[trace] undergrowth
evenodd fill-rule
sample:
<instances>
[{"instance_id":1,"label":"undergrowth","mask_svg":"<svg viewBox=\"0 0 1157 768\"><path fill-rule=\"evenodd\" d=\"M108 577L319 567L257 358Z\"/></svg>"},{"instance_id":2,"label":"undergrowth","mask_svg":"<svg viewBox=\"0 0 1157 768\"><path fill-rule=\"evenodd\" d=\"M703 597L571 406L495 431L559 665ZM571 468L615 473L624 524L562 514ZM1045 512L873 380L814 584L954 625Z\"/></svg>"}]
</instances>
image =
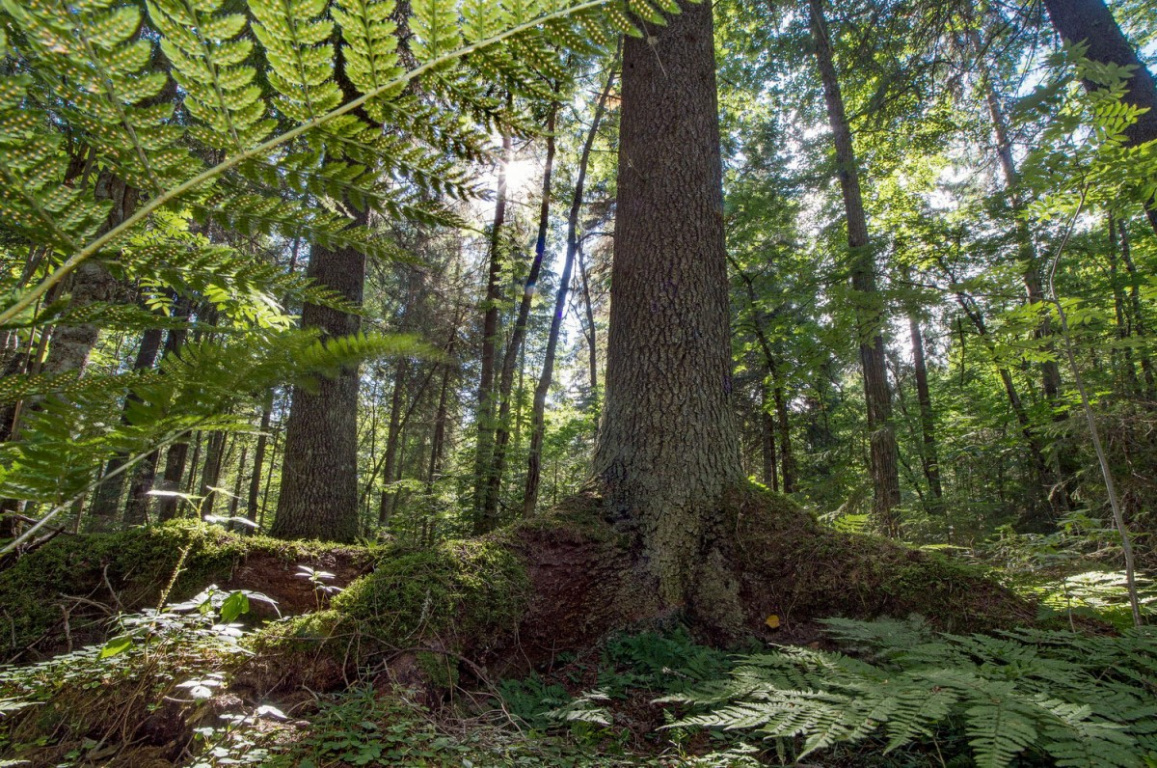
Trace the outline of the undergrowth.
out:
<instances>
[{"instance_id":1,"label":"undergrowth","mask_svg":"<svg viewBox=\"0 0 1157 768\"><path fill-rule=\"evenodd\" d=\"M1150 628L1130 629L1120 638L1083 636L1077 633L1020 629L995 636L934 634L919 619L866 622L834 619L825 622L832 637L864 658L807 648L784 648L743 658L727 678L664 699L707 710L684 717L676 724L750 732L776 741L779 749L798 760L841 743L880 739L885 753L915 743L959 742L962 734L975 765L987 768L1010 766L1020 757L1036 757L1060 766L1151 766L1157 764L1157 632Z\"/></svg>"}]
</instances>

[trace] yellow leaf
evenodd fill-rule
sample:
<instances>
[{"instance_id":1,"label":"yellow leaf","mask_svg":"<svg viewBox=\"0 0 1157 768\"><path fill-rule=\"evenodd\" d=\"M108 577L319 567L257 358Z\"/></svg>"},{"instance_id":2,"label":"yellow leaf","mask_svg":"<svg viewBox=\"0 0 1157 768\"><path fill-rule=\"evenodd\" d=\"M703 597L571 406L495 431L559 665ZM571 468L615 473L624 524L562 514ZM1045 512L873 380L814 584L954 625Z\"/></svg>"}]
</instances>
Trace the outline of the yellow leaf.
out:
<instances>
[{"instance_id":1,"label":"yellow leaf","mask_svg":"<svg viewBox=\"0 0 1157 768\"><path fill-rule=\"evenodd\" d=\"M765 623L769 628L774 629L779 628L781 623L778 615L772 614L767 617Z\"/></svg>"}]
</instances>

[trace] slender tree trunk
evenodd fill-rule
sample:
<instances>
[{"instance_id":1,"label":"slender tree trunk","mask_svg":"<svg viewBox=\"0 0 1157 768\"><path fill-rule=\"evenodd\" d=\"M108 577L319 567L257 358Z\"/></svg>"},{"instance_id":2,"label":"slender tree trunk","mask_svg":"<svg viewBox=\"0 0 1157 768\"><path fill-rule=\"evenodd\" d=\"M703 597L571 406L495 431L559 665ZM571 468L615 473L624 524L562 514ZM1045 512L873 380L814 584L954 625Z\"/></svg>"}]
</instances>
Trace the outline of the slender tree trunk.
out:
<instances>
[{"instance_id":1,"label":"slender tree trunk","mask_svg":"<svg viewBox=\"0 0 1157 768\"><path fill-rule=\"evenodd\" d=\"M485 303L478 397L473 528L475 534L485 533L495 527L496 519L487 516L485 500L492 464L494 442L495 374L499 337L500 303L503 297L501 282L502 260L501 237L505 220L507 189L506 167L511 160L512 147L510 134L503 134L503 158L498 168L495 213L491 232L488 275Z\"/></svg>"},{"instance_id":2,"label":"slender tree trunk","mask_svg":"<svg viewBox=\"0 0 1157 768\"><path fill-rule=\"evenodd\" d=\"M1052 341L1053 333L1042 284L1040 261L1032 238L1020 193L1020 176L1015 164L1006 120L997 94L986 66L981 62L981 84L993 126L997 152L1011 208L1014 214L1017 241L1023 281L1029 305L1037 309L1039 323L1032 333L1050 356L1055 356L1056 350ZM1061 502L1062 512L1072 507L1068 486L1079 471L1070 441L1059 439L1053 443L1051 453L1061 493L1055 497ZM1060 367L1056 359L1048 359L1040 363L1043 393L1056 423L1067 422L1067 413L1060 407L1061 385ZM973 47L979 52L981 47L977 36L973 34Z\"/></svg>"},{"instance_id":3,"label":"slender tree trunk","mask_svg":"<svg viewBox=\"0 0 1157 768\"><path fill-rule=\"evenodd\" d=\"M1045 0L1044 4L1055 28L1065 42L1069 44L1085 43L1088 47L1086 55L1092 61L1112 64L1132 69L1125 83L1124 102L1146 110L1125 132L1127 146L1137 146L1157 139L1157 81L1140 60L1103 0ZM1151 225L1157 233L1157 201L1151 198L1146 204L1146 212ZM1086 88L1093 90L1100 86L1086 81Z\"/></svg>"},{"instance_id":4,"label":"slender tree trunk","mask_svg":"<svg viewBox=\"0 0 1157 768\"><path fill-rule=\"evenodd\" d=\"M577 178L568 219L566 252L563 270L559 281L542 371L534 393L531 433L522 513L524 517L533 516L537 504L541 472L541 458L545 427L545 403L553 377L553 368L561 325L566 308L566 298L570 286L574 262L578 247L578 236L579 219L583 202L586 175L591 152L614 80L614 70L619 60L617 54L596 105L591 127L587 134L580 157Z\"/></svg>"},{"instance_id":5,"label":"slender tree trunk","mask_svg":"<svg viewBox=\"0 0 1157 768\"><path fill-rule=\"evenodd\" d=\"M243 445L240 454L237 473L228 506L230 517L237 517L238 510L241 498L241 492L245 473L247 469L248 449L248 445ZM242 533L250 533L249 527L236 526L242 529Z\"/></svg>"},{"instance_id":6,"label":"slender tree trunk","mask_svg":"<svg viewBox=\"0 0 1157 768\"><path fill-rule=\"evenodd\" d=\"M909 315L910 330L913 352L914 367L923 443L921 457L924 474L931 492L938 502L943 495L941 482L937 443L935 431L935 416L932 406L925 355L923 336L917 319L914 313Z\"/></svg>"},{"instance_id":7,"label":"slender tree trunk","mask_svg":"<svg viewBox=\"0 0 1157 768\"><path fill-rule=\"evenodd\" d=\"M792 449L788 408L782 383L776 378L774 385L774 398L776 413L776 422L778 431L782 470L782 487L783 493L788 494L794 493L796 489L796 463Z\"/></svg>"},{"instance_id":8,"label":"slender tree trunk","mask_svg":"<svg viewBox=\"0 0 1157 768\"><path fill-rule=\"evenodd\" d=\"M761 440L763 464L763 483L776 492L780 491L777 467L778 460L776 448L775 431L774 400L769 387L766 383L761 389L761 407L760 414Z\"/></svg>"},{"instance_id":9,"label":"slender tree trunk","mask_svg":"<svg viewBox=\"0 0 1157 768\"><path fill-rule=\"evenodd\" d=\"M404 400L406 379L409 367L407 358L400 358L397 365L392 394L387 440L384 457L383 482L383 490L380 497L378 520L381 525L386 525L390 518L396 497L396 490L389 487L393 482L397 469L397 459L401 433L402 411Z\"/></svg>"},{"instance_id":10,"label":"slender tree trunk","mask_svg":"<svg viewBox=\"0 0 1157 768\"><path fill-rule=\"evenodd\" d=\"M1118 232L1120 240L1120 255L1129 277L1130 293L1130 305L1132 309L1134 336L1148 336L1148 322L1144 315L1139 290L1140 281L1135 264L1132 258L1129 234L1126 219L1121 219L1118 224ZM1142 348L1140 355L1140 361L1145 384L1146 397L1150 400L1157 400L1157 374L1149 354Z\"/></svg>"},{"instance_id":11,"label":"slender tree trunk","mask_svg":"<svg viewBox=\"0 0 1157 768\"><path fill-rule=\"evenodd\" d=\"M427 475L427 493L432 493L438 474L442 458L448 417L448 400L452 376L452 367L448 364L444 366L440 388L438 403L434 421Z\"/></svg>"},{"instance_id":12,"label":"slender tree trunk","mask_svg":"<svg viewBox=\"0 0 1157 768\"><path fill-rule=\"evenodd\" d=\"M274 390L268 390L263 404L258 437L255 448L253 470L248 490L246 509L246 517L253 522L257 522L259 511L259 502L262 476L272 414L274 397Z\"/></svg>"},{"instance_id":13,"label":"slender tree trunk","mask_svg":"<svg viewBox=\"0 0 1157 768\"><path fill-rule=\"evenodd\" d=\"M979 311L962 292L955 294L958 303L975 328L995 367L1028 449L1031 468L1036 487L1035 498L1040 500L1023 515L1024 524L1034 529L1043 530L1055 527L1055 518L1064 507L1055 499L1056 490L1058 485L1046 460L1044 450L1018 392L1010 370L1000 360L983 318ZM963 325L961 325L961 335L963 340ZM963 369L963 351L961 364Z\"/></svg>"},{"instance_id":14,"label":"slender tree trunk","mask_svg":"<svg viewBox=\"0 0 1157 768\"><path fill-rule=\"evenodd\" d=\"M127 454L121 454L109 459L105 471L105 478L97 489L90 508L89 527L93 530L103 530L108 528L116 518L128 473L121 470L129 458ZM160 328L146 330L142 335L139 350L133 365L133 370L139 372L153 368L161 345L163 333ZM140 398L131 392L126 398L122 415L122 424L129 424L128 414L134 404L140 402Z\"/></svg>"},{"instance_id":15,"label":"slender tree trunk","mask_svg":"<svg viewBox=\"0 0 1157 768\"><path fill-rule=\"evenodd\" d=\"M743 611L730 567L730 540L722 505L725 492L744 483L732 394L727 270L711 5L681 4L683 11L665 27L646 25L647 39L627 38L624 48L618 180L603 420L593 459L594 482L602 490L607 515L637 535L643 553L641 572L655 581L655 597L670 606L686 606L693 619L709 626L735 627Z\"/></svg>"},{"instance_id":16,"label":"slender tree trunk","mask_svg":"<svg viewBox=\"0 0 1157 768\"><path fill-rule=\"evenodd\" d=\"M484 500L483 519L497 521L499 500L504 472L509 429L511 394L516 363L524 342L531 305L536 289L544 256L549 222L552 174L555 151L555 131L557 104L551 110L547 124L546 150L538 228L534 254L519 307L515 326L504 356L501 371L498 396L500 407L491 464L488 475Z\"/></svg>"},{"instance_id":17,"label":"slender tree trunk","mask_svg":"<svg viewBox=\"0 0 1157 768\"><path fill-rule=\"evenodd\" d=\"M893 509L901 502L899 482L897 446L891 418L891 395L887 379L883 329L885 318L876 284L875 265L862 198L852 136L833 62L833 55L821 0L809 0L810 21L835 149L838 172L846 210L849 247L852 261L852 286L857 296L860 358L862 363L871 451L871 469L874 487L874 512L880 526L890 537L899 534L899 522Z\"/></svg>"},{"instance_id":18,"label":"slender tree trunk","mask_svg":"<svg viewBox=\"0 0 1157 768\"><path fill-rule=\"evenodd\" d=\"M782 457L783 475L783 493L794 493L795 477L795 464L792 452L787 406L777 358L773 350L765 329L758 305L757 294L753 279L740 266L737 261L729 258L733 268L745 284L752 319L751 324L763 356L767 374L765 385L765 400L767 388L771 387L779 433L780 451Z\"/></svg>"},{"instance_id":19,"label":"slender tree trunk","mask_svg":"<svg viewBox=\"0 0 1157 768\"><path fill-rule=\"evenodd\" d=\"M1119 264L1119 247L1117 233L1117 224L1115 218L1110 212L1107 216L1108 240L1109 238L1108 260L1110 271L1110 278L1114 299L1114 306L1118 337L1124 344L1133 334L1134 328L1126 306L1125 294L1121 283ZM1143 395L1134 362L1133 351L1126 343L1121 350L1113 349L1114 359L1118 361L1118 368L1122 371L1125 386L1134 397Z\"/></svg>"},{"instance_id":20,"label":"slender tree trunk","mask_svg":"<svg viewBox=\"0 0 1157 768\"><path fill-rule=\"evenodd\" d=\"M300 387L294 387L287 424L281 486L276 517L270 531L272 536L289 539L316 538L337 541L353 541L359 533L357 469L357 418L359 377L357 365L345 368L335 378L322 378L313 392ZM315 244L312 250L307 275L352 303L360 304L363 294L365 257L354 249L345 247L332 249ZM357 333L360 327L360 316L306 303L302 315L302 327L320 329L323 340ZM360 214L358 223L365 223L365 214Z\"/></svg>"},{"instance_id":21,"label":"slender tree trunk","mask_svg":"<svg viewBox=\"0 0 1157 768\"><path fill-rule=\"evenodd\" d=\"M205 453L205 459L199 493L201 498L199 503L200 515L202 519L213 514L217 493L214 489L218 487L220 478L220 473L225 455L225 449L228 435L224 432L216 431L210 434L208 443Z\"/></svg>"},{"instance_id":22,"label":"slender tree trunk","mask_svg":"<svg viewBox=\"0 0 1157 768\"><path fill-rule=\"evenodd\" d=\"M597 346L596 329L588 275L585 263L584 250L580 240L577 255L578 263L583 291L586 322L585 335L588 345L588 362L592 410L597 412L599 404L597 358Z\"/></svg>"}]
</instances>

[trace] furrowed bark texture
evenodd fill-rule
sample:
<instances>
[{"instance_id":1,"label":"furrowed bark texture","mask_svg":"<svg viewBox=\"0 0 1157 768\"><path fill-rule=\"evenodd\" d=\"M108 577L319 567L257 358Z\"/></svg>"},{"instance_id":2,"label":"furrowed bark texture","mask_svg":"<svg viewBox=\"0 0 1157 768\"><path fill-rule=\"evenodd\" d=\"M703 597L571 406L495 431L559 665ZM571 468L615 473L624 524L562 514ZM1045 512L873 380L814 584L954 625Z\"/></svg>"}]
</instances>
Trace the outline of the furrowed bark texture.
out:
<instances>
[{"instance_id":1,"label":"furrowed bark texture","mask_svg":"<svg viewBox=\"0 0 1157 768\"><path fill-rule=\"evenodd\" d=\"M314 392L295 386L287 422L282 481L276 517L270 532L275 537L296 539L317 538L344 542L353 541L358 533L357 442L358 369L354 366L342 370L335 378L320 378ZM365 256L351 248L331 249L315 246L311 255L307 276L352 302L360 304L363 294ZM302 327L320 329L324 338L352 335L360 329L360 317L329 308L305 304L302 315Z\"/></svg>"},{"instance_id":2,"label":"furrowed bark texture","mask_svg":"<svg viewBox=\"0 0 1157 768\"><path fill-rule=\"evenodd\" d=\"M1157 81L1140 60L1136 52L1121 30L1104 0L1045 0L1044 4L1055 28L1065 42L1069 44L1085 43L1089 46L1086 55L1089 60L1135 67L1126 83L1125 103L1149 110L1124 132L1129 146L1136 146L1157 139ZM1157 233L1157 200L1151 199L1146 204L1146 212L1151 225ZM1086 83L1088 89L1096 88L1094 84Z\"/></svg>"},{"instance_id":3,"label":"furrowed bark texture","mask_svg":"<svg viewBox=\"0 0 1157 768\"><path fill-rule=\"evenodd\" d=\"M592 469L613 518L636 530L641 538L645 567L658 582L660 597L669 605L687 605L709 623L727 623L726 613L739 614L737 588L726 569L727 552L720 510L724 491L744 481L731 399L730 333L711 5L687 3L667 27L647 25L649 39L628 38L624 47L618 184L604 413Z\"/></svg>"},{"instance_id":4,"label":"furrowed bark texture","mask_svg":"<svg viewBox=\"0 0 1157 768\"><path fill-rule=\"evenodd\" d=\"M858 308L859 344L867 406L867 419L870 438L871 470L874 488L874 511L878 522L885 532L894 537L898 532L898 521L893 510L901 501L899 483L897 444L891 421L891 395L887 379L885 351L882 333L883 320L875 277L875 268L862 198L852 136L839 85L821 0L809 0L811 27L834 143L840 184L845 204L853 288L860 304Z\"/></svg>"}]
</instances>

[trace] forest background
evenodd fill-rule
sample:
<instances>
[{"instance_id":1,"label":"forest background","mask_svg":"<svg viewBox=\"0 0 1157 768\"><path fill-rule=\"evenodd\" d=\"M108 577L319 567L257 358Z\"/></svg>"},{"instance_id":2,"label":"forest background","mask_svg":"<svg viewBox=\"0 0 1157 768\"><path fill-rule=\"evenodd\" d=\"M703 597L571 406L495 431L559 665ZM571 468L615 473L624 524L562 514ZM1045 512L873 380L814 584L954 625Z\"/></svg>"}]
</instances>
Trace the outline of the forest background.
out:
<instances>
[{"instance_id":1,"label":"forest background","mask_svg":"<svg viewBox=\"0 0 1157 768\"><path fill-rule=\"evenodd\" d=\"M489 533L576 498L589 484L607 381L611 279L624 169L641 172L619 153L623 32L656 46L661 13L648 5L341 2L127 4L96 1L67 7L49 2L5 5L5 77L0 99L0 170L5 180L3 362L0 462L8 555L28 554L59 538L194 517L241 532L432 551L448 539ZM722 384L738 432L743 473L842 532L869 532L999 566L1007 580L1057 584L1082 571L1120 606L1129 582L1131 624L1147 610L1135 576L1153 568L1156 377L1153 339L1157 214L1145 210L1157 190L1150 94L1157 22L1147 2L1056 2L1019 6L905 2L811 3L806 7L734 3L713 7L724 198L711 214L726 231L731 362Z\"/></svg>"}]
</instances>

